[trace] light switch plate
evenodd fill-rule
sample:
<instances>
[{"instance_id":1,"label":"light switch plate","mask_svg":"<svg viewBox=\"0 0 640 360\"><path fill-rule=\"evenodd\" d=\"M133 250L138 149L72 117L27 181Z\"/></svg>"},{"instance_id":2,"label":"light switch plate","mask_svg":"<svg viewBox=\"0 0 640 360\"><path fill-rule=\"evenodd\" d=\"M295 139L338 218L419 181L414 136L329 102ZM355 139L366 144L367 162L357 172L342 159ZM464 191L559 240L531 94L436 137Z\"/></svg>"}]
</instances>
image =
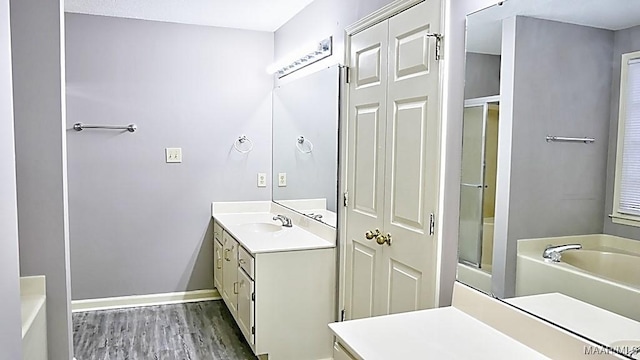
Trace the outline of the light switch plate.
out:
<instances>
[{"instance_id":1,"label":"light switch plate","mask_svg":"<svg viewBox=\"0 0 640 360\"><path fill-rule=\"evenodd\" d=\"M278 186L281 187L285 187L287 186L286 173L279 173L278 176Z\"/></svg>"},{"instance_id":2,"label":"light switch plate","mask_svg":"<svg viewBox=\"0 0 640 360\"><path fill-rule=\"evenodd\" d=\"M267 183L266 173L258 173L257 176L257 186L260 187L265 187L267 186L266 182Z\"/></svg>"},{"instance_id":3,"label":"light switch plate","mask_svg":"<svg viewBox=\"0 0 640 360\"><path fill-rule=\"evenodd\" d=\"M165 148L166 163L181 163L182 161L182 155L181 148Z\"/></svg>"}]
</instances>

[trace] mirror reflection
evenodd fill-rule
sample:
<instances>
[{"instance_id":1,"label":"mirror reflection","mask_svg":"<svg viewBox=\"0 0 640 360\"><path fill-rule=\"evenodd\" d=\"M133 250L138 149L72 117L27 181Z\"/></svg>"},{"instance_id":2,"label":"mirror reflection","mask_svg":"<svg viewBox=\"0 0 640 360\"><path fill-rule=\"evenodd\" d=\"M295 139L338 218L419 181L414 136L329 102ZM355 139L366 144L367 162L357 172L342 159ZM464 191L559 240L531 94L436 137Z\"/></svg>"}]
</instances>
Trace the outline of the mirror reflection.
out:
<instances>
[{"instance_id":1,"label":"mirror reflection","mask_svg":"<svg viewBox=\"0 0 640 360\"><path fill-rule=\"evenodd\" d=\"M477 287L490 292L490 276L492 268L495 204L498 134L499 104L499 96L491 96L466 100L463 116L462 164L460 190L459 252L460 272L463 280L476 277Z\"/></svg>"},{"instance_id":2,"label":"mirror reflection","mask_svg":"<svg viewBox=\"0 0 640 360\"><path fill-rule=\"evenodd\" d=\"M632 339L640 339L640 180L640 3L632 0L586 2L561 0L530 1L509 0L467 17L467 44L460 194L459 251L458 279L474 287L493 294L513 304L608 346Z\"/></svg>"},{"instance_id":3,"label":"mirror reflection","mask_svg":"<svg viewBox=\"0 0 640 360\"><path fill-rule=\"evenodd\" d=\"M336 223L337 193L337 155L339 87L339 66L335 65L330 67L280 85L273 91L273 201L297 211L313 219L335 227Z\"/></svg>"}]
</instances>

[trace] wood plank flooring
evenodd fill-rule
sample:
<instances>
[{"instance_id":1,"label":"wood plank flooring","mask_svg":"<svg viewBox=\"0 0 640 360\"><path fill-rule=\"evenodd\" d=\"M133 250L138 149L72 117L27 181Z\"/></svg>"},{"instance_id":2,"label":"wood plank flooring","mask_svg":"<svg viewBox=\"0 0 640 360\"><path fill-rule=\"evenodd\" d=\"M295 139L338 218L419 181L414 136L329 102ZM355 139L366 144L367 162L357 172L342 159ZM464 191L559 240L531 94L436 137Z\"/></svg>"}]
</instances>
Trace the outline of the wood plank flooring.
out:
<instances>
[{"instance_id":1,"label":"wood plank flooring","mask_svg":"<svg viewBox=\"0 0 640 360\"><path fill-rule=\"evenodd\" d=\"M73 337L74 355L77 360L215 360L256 359L228 310L222 301L207 301L194 303L87 312L73 314Z\"/></svg>"}]
</instances>

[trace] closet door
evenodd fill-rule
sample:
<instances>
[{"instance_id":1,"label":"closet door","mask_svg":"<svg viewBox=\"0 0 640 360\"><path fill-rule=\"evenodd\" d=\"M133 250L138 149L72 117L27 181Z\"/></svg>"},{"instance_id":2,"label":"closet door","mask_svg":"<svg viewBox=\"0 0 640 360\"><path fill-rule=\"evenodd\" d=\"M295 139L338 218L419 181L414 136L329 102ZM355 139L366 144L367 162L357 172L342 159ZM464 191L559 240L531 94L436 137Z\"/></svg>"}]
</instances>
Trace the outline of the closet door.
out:
<instances>
[{"instance_id":1,"label":"closet door","mask_svg":"<svg viewBox=\"0 0 640 360\"><path fill-rule=\"evenodd\" d=\"M439 128L439 65L435 57L436 40L427 34L440 32L440 2L436 0L427 0L389 19L389 66L387 98L387 114L385 164L385 206L383 226L385 233L391 234L392 243L383 245L381 300L385 314L428 308L435 306L436 252L436 237L431 233L430 218L436 211L438 188Z\"/></svg>"},{"instance_id":2,"label":"closet door","mask_svg":"<svg viewBox=\"0 0 640 360\"><path fill-rule=\"evenodd\" d=\"M350 41L350 68L347 161L347 186L349 190L349 202L346 212L347 219L346 234L347 238L345 286L345 308L347 318L354 319L383 314L384 310L380 301L376 301L375 297L382 287L381 269L383 248L373 239L367 240L364 233L379 228L382 232L384 206L385 150L386 117L387 117L386 101L388 34L388 22L385 21L352 36Z\"/></svg>"}]
</instances>

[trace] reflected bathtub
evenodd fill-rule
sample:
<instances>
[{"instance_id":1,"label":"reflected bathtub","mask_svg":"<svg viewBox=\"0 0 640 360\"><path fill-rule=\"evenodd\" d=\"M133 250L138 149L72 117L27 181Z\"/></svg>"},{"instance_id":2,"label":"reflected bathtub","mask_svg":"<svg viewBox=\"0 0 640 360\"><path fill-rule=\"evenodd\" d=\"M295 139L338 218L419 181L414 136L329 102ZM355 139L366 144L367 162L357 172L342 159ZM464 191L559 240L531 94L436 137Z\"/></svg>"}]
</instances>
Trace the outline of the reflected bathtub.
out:
<instances>
[{"instance_id":1,"label":"reflected bathtub","mask_svg":"<svg viewBox=\"0 0 640 360\"><path fill-rule=\"evenodd\" d=\"M632 255L611 252L592 250L576 250L572 251L568 251L562 254L561 262L568 264L597 276L634 287L640 289L640 257Z\"/></svg>"},{"instance_id":2,"label":"reflected bathtub","mask_svg":"<svg viewBox=\"0 0 640 360\"><path fill-rule=\"evenodd\" d=\"M559 292L640 322L640 284L640 241L600 234L592 235L518 240L517 254L516 296L530 295L554 292ZM543 250L549 245L573 244L577 243L583 246L583 250L569 250L562 253L561 261L557 263L545 261L542 257Z\"/></svg>"}]
</instances>

